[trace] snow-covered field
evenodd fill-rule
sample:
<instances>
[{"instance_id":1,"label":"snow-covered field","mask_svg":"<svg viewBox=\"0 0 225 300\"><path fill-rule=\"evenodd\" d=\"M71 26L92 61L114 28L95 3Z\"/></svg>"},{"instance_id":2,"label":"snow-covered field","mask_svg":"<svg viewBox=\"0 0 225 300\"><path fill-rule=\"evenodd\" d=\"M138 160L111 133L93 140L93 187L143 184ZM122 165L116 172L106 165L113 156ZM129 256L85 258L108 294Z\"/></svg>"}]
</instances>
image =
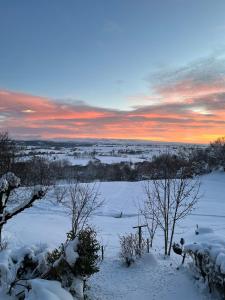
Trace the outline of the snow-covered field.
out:
<instances>
[{"instance_id":1,"label":"snow-covered field","mask_svg":"<svg viewBox=\"0 0 225 300\"><path fill-rule=\"evenodd\" d=\"M201 290L189 273L186 268L176 269L180 262L181 258L173 254L171 259L164 259L162 252L162 235L159 231L154 242L154 247L152 251L129 268L122 266L119 260L119 234L134 232L133 226L141 221L137 213L139 204L143 198L143 182L104 182L99 185L101 197L105 200L104 205L91 221L96 227L101 244L105 246L105 258L101 265L100 271L90 281L90 299L106 300L111 299L137 299L144 300L163 299L167 300L178 299L210 299L207 290ZM47 243L50 248L54 248L64 241L66 232L70 230L70 220L61 206L51 203L54 194L50 191L46 199L39 201L34 207L27 210L8 222L5 228L4 235L13 247L19 247L25 244L34 244ZM200 177L202 183L201 190L202 196L195 211L177 226L175 240L179 241L182 236L187 243L199 239L207 238L211 233L206 230L198 236L194 235L196 224L201 228L211 228L218 237L225 238L225 202L224 193L225 173L217 172ZM122 218L116 218L120 212L124 213Z\"/></svg>"},{"instance_id":2,"label":"snow-covered field","mask_svg":"<svg viewBox=\"0 0 225 300\"><path fill-rule=\"evenodd\" d=\"M34 155L43 157L53 161L62 160L67 160L72 165L87 165L91 159L95 158L106 164L125 162L130 162L134 163L152 159L153 156L157 156L164 153L170 153L175 154L180 151L184 151L188 152L197 147L200 148L205 147L205 145L180 144L172 143L164 143L132 142L122 143L109 141L107 142L97 142L93 144L85 145L79 144L76 146L72 146L69 142L66 147L64 146L60 147L48 146L23 146L18 160L23 161L30 159Z\"/></svg>"}]
</instances>

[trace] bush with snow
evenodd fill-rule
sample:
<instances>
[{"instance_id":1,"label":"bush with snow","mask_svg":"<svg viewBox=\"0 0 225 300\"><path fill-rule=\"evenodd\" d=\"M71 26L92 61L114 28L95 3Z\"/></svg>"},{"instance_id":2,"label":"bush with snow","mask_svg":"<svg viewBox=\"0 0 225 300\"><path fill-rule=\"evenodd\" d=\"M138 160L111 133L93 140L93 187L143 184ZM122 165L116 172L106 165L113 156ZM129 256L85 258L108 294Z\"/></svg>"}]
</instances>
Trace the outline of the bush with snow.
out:
<instances>
[{"instance_id":1,"label":"bush with snow","mask_svg":"<svg viewBox=\"0 0 225 300\"><path fill-rule=\"evenodd\" d=\"M9 250L11 249L2 250L0 253L0 285L2 290L7 294L15 297L19 296L18 299L23 299L22 295L25 295L25 289L27 286L27 281L34 278L41 277L47 270L46 257L47 259L47 248L44 244L40 246L24 247L19 249Z\"/></svg>"},{"instance_id":2,"label":"bush with snow","mask_svg":"<svg viewBox=\"0 0 225 300\"><path fill-rule=\"evenodd\" d=\"M120 256L122 260L126 265L128 268L133 262L134 264L135 260L143 254L145 250L145 242L143 238L141 241L141 245L139 245L139 238L138 234L127 234L129 235L120 236L120 244L121 248L120 252Z\"/></svg>"},{"instance_id":3,"label":"bush with snow","mask_svg":"<svg viewBox=\"0 0 225 300\"><path fill-rule=\"evenodd\" d=\"M5 294L10 296L14 299L25 299L29 300L33 299L37 300L48 299L58 299L56 300L73 299L72 295L77 297L77 299L83 299L83 281L72 272L73 269L79 256L77 252L78 239L68 241L62 245L62 250L55 261L49 261L50 254L46 246L41 246L23 247L19 249L11 250L4 250L0 252L0 288ZM67 293L63 288L68 289Z\"/></svg>"},{"instance_id":4,"label":"bush with snow","mask_svg":"<svg viewBox=\"0 0 225 300\"><path fill-rule=\"evenodd\" d=\"M98 253L100 246L96 239L96 234L94 230L89 227L80 232L79 236L75 238L69 234L67 240L59 249L49 252L47 246L43 245L27 247L23 247L18 249L8 249L0 251L0 291L7 295L13 299L39 300L46 299L62 300L66 299L70 300L72 296L76 299L84 299L84 286L86 279L94 273L98 271Z\"/></svg>"},{"instance_id":5,"label":"bush with snow","mask_svg":"<svg viewBox=\"0 0 225 300\"><path fill-rule=\"evenodd\" d=\"M192 271L197 279L201 279L205 283L208 285L210 293L214 290L220 293L225 298L225 242L217 238L213 234L213 238L209 239L204 242L195 243L189 244L184 247L184 253L189 254L193 261L191 265Z\"/></svg>"}]
</instances>

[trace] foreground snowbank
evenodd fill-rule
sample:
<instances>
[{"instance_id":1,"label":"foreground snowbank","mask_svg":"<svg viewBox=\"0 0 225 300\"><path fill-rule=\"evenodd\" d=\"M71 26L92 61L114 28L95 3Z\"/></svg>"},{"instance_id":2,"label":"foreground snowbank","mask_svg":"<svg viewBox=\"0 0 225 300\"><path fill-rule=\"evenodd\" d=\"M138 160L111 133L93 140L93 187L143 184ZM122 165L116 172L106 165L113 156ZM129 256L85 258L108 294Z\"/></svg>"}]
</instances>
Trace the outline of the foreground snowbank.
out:
<instances>
[{"instance_id":1,"label":"foreground snowbank","mask_svg":"<svg viewBox=\"0 0 225 300\"><path fill-rule=\"evenodd\" d=\"M60 283L56 281L49 281L41 279L33 279L35 280L31 280L28 282L31 288L31 289L28 293L25 298L25 300L74 300L70 293L69 293L64 289L62 288Z\"/></svg>"},{"instance_id":2,"label":"foreground snowbank","mask_svg":"<svg viewBox=\"0 0 225 300\"><path fill-rule=\"evenodd\" d=\"M195 278L200 279L204 284L208 286L210 292L214 291L219 294L223 297L225 297L225 244L225 240L215 235L211 228L201 228L196 232L199 239L199 241L185 245L184 250L185 253L190 255L193 261L191 265L191 269L194 274Z\"/></svg>"}]
</instances>

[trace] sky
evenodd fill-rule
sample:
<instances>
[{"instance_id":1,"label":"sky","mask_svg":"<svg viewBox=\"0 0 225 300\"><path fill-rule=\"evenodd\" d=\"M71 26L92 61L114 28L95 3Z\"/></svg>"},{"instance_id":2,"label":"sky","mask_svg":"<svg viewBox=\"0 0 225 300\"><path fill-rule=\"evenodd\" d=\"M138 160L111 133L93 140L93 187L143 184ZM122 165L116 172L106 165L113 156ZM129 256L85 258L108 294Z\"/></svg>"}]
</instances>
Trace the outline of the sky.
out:
<instances>
[{"instance_id":1,"label":"sky","mask_svg":"<svg viewBox=\"0 0 225 300\"><path fill-rule=\"evenodd\" d=\"M95 138L133 139L198 143L207 143L225 134L225 0L77 0L0 0L0 130L7 130L12 137L19 139L60 139Z\"/></svg>"}]
</instances>

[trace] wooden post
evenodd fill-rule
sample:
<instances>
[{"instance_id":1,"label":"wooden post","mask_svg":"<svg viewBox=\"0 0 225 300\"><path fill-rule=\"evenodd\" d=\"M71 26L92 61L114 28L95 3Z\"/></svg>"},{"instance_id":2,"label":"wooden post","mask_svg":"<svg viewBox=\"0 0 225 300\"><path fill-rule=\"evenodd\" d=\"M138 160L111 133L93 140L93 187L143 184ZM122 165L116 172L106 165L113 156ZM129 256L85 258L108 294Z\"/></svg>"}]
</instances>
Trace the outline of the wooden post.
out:
<instances>
[{"instance_id":1,"label":"wooden post","mask_svg":"<svg viewBox=\"0 0 225 300\"><path fill-rule=\"evenodd\" d=\"M141 227L138 227L139 241L139 249L141 249L142 233Z\"/></svg>"},{"instance_id":2,"label":"wooden post","mask_svg":"<svg viewBox=\"0 0 225 300\"><path fill-rule=\"evenodd\" d=\"M147 253L151 252L150 251L150 243L148 237L147 239Z\"/></svg>"},{"instance_id":3,"label":"wooden post","mask_svg":"<svg viewBox=\"0 0 225 300\"><path fill-rule=\"evenodd\" d=\"M182 261L182 263L183 265L186 257L186 253L184 253Z\"/></svg>"},{"instance_id":4,"label":"wooden post","mask_svg":"<svg viewBox=\"0 0 225 300\"><path fill-rule=\"evenodd\" d=\"M104 259L104 247L102 245L101 248L102 260Z\"/></svg>"},{"instance_id":5,"label":"wooden post","mask_svg":"<svg viewBox=\"0 0 225 300\"><path fill-rule=\"evenodd\" d=\"M139 249L141 250L142 235L142 227L147 227L147 225L139 225L132 227L135 228L133 229L138 228L139 242Z\"/></svg>"}]
</instances>

